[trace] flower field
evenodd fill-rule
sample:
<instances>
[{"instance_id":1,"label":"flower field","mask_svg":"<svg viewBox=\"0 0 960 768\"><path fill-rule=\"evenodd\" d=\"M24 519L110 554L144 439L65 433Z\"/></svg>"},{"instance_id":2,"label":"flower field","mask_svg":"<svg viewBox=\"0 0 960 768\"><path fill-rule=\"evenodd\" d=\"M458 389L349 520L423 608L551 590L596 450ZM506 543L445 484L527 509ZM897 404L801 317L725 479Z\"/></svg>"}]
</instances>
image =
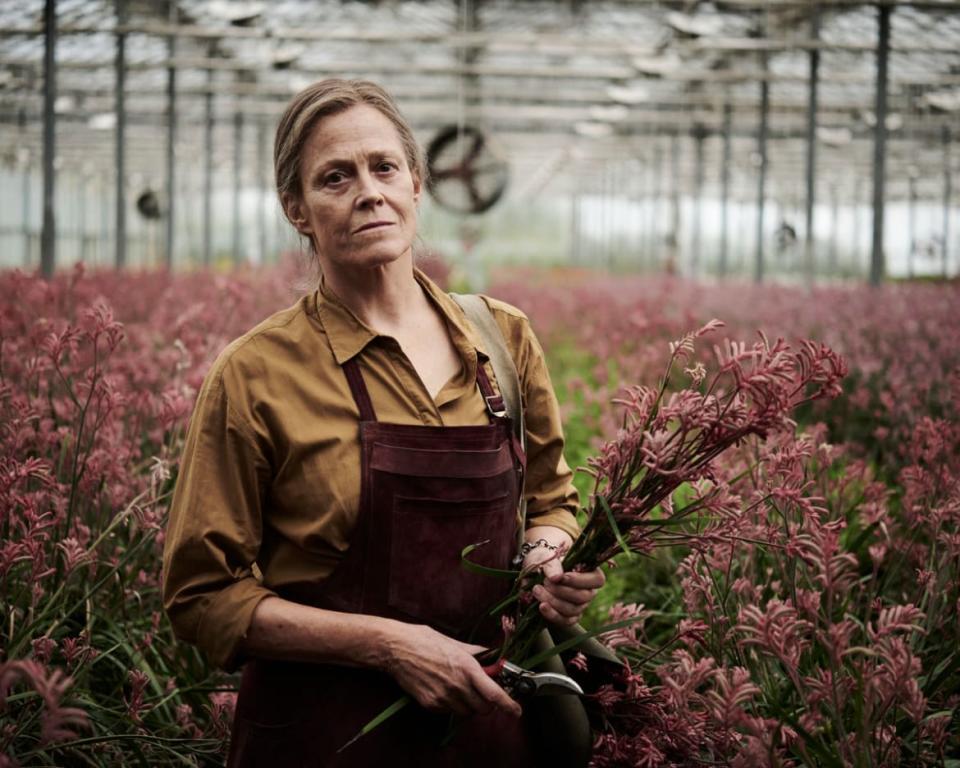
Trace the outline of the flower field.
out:
<instances>
[{"instance_id":1,"label":"flower field","mask_svg":"<svg viewBox=\"0 0 960 768\"><path fill-rule=\"evenodd\" d=\"M607 717L595 748L595 765L795 765L842 766L955 765L960 752L960 661L958 657L960 550L960 303L956 287L920 285L817 290L694 285L675 280L571 281L577 288L526 279L496 288L496 294L528 308L555 364L555 384L566 409L572 463L591 463L609 481L596 487L592 476L581 475L581 495L611 491L605 460L628 447L630 416L644 408L624 385L655 386L671 350L670 341L716 316L727 321L726 335L749 343L759 329L799 347L801 338L815 338L842 355L848 367L841 397L813 401L793 413L798 423L748 441L720 457L711 476L680 487L655 516L616 515L619 526L645 534L627 545L646 556L621 557L594 609L593 624L636 617L637 622L606 639L631 664L632 677L600 690L595 698ZM667 455L648 432L644 462L655 467ZM708 371L730 357L730 348L720 344L702 358ZM678 390L705 374L692 366L673 382ZM684 517L675 510L695 510L681 526L655 525ZM677 435L685 429L679 407ZM645 532L667 529L659 538Z\"/></svg>"},{"instance_id":2,"label":"flower field","mask_svg":"<svg viewBox=\"0 0 960 768\"><path fill-rule=\"evenodd\" d=\"M745 436L697 475L681 476L652 510L613 509L618 524L657 533L625 542L587 624L622 623L602 639L628 663L628 672L592 692L596 766L960 766L960 285L928 284L816 288L690 283L676 278L517 273L487 291L526 310L546 350L565 421L569 463L589 469L576 476L584 507L609 490L610 440L620 440L641 411L640 387L657 388L679 340L718 317L725 325L689 339L666 384L666 392L693 391L737 355L756 364L737 383L775 396L772 376L797 374L804 361L759 369L758 331L798 352L809 338L834 352L847 371L829 396L775 404L793 413ZM207 367L225 343L298 296L293 273L282 269L229 274L86 273L80 268L49 283L17 272L0 273L0 708L0 765L221 765L237 680L209 669L196 651L175 641L162 611L158 586L164 522L191 404ZM652 433L641 458L650 473L668 476L671 442ZM689 399L685 409L673 401L662 428L704 430Z\"/></svg>"}]
</instances>

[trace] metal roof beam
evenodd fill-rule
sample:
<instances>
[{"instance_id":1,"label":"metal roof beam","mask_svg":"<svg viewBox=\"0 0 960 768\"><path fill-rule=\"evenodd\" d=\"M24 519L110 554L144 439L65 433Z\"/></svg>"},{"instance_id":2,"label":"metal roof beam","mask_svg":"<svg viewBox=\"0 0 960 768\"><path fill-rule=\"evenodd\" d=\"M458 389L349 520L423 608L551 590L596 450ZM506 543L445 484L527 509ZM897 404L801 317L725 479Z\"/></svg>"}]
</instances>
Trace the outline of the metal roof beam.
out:
<instances>
[{"instance_id":1,"label":"metal roof beam","mask_svg":"<svg viewBox=\"0 0 960 768\"><path fill-rule=\"evenodd\" d=\"M698 122L712 135L719 136L722 130L723 112L694 111L646 110L618 124L612 138L618 141L636 135L689 133ZM574 124L583 114L546 109L525 113L511 106L486 104L482 109L468 110L467 116L472 119L483 118L498 135L520 125L527 130L571 136ZM406 113L414 127L423 130L433 130L451 120L450 110L432 109L405 109ZM910 129L909 136L897 136L898 140L915 146L919 141L940 142L942 123L927 121L926 126ZM799 120L793 125L778 125L770 129L770 140L803 140L806 136L806 122ZM164 114L163 108L149 110L129 108L129 123L150 126L158 125L157 117ZM201 127L205 124L205 110L201 107L182 110L179 119L181 125ZM84 123L97 112L77 111L57 116L64 123ZM746 122L733 125L733 136L756 136L755 126ZM248 115L280 116L276 109L263 109L254 104L245 110ZM0 113L0 124L17 124L18 114L13 110ZM866 141L872 134L865 125L862 132L853 134L852 141ZM102 137L103 132L90 130L90 136ZM24 136L20 132L16 142L22 145ZM849 152L850 144L836 151ZM822 119L820 125L827 125Z\"/></svg>"},{"instance_id":2,"label":"metal roof beam","mask_svg":"<svg viewBox=\"0 0 960 768\"><path fill-rule=\"evenodd\" d=\"M616 37L577 37L547 33L473 32L429 32L348 30L337 28L308 29L292 27L271 28L211 27L193 24L173 25L159 21L120 25L109 31L119 33L192 38L200 40L253 40L317 42L321 41L365 44L380 43L397 45L408 44L430 44L451 47L484 47L496 50L534 51L540 53L586 53L613 56L655 56L663 51L655 47L632 45L628 39ZM690 40L671 40L670 50L689 53L721 51L738 52L762 51L776 52L817 50L871 53L876 51L876 42L867 41L862 43L832 42L814 38L796 37L778 38L703 37ZM906 42L893 42L890 50L911 53L956 52L956 47L948 43L917 44ZM39 24L8 26L0 30L0 38L42 35L43 27ZM65 24L58 34L103 34L103 26L84 24ZM960 9L960 0L955 7Z\"/></svg>"},{"instance_id":3,"label":"metal roof beam","mask_svg":"<svg viewBox=\"0 0 960 768\"><path fill-rule=\"evenodd\" d=\"M533 66L523 67L484 65L463 66L456 64L425 64L409 63L404 65L403 75L470 75L494 78L569 80L601 80L610 81L633 80L643 76L632 67L626 66ZM769 83L807 83L807 74L786 74L747 69L720 69L716 70L689 70L669 72L650 80L661 81L724 84L765 81ZM167 59L148 62L130 62L127 71L165 70L169 68L198 70L205 69L228 71L253 72L270 69L261 63L199 57L185 57L172 60ZM358 62L339 61L325 63L310 69L292 68L285 71L316 75L393 75L397 73L396 62ZM960 86L960 74L941 74L937 73L894 77L889 81L893 84L939 86ZM58 69L91 70L111 68L115 65L111 59L59 62ZM835 74L821 78L821 83L860 85L873 83L874 79L869 75ZM42 63L34 58L16 57L0 57L0 65L40 69Z\"/></svg>"},{"instance_id":4,"label":"metal roof beam","mask_svg":"<svg viewBox=\"0 0 960 768\"><path fill-rule=\"evenodd\" d=\"M549 93L539 89L528 91L504 87L492 83L484 86L483 101L561 105L607 105L611 100L607 93L594 89L577 90L565 88L555 93ZM178 94L185 97L228 96L268 100L276 99L281 106L295 93L289 86L260 81L255 83L233 82L221 82L179 87ZM662 106L708 106L719 110L728 103L736 110L757 108L758 100L751 97L728 97L724 91L708 92L687 91L656 94L648 100L627 108L658 108ZM411 102L448 101L455 105L457 95L448 87L412 87L401 85L388 85L389 90L403 108ZM112 99L114 88L104 85L89 86L87 80L80 84L68 85L61 83L58 89L61 94L90 98ZM856 110L873 109L874 101L867 93L858 99L843 98L832 104L828 103L826 108L849 113ZM809 106L805 98L771 98L771 107L783 111L805 112ZM127 93L134 96L154 96L156 89L143 89L139 92L128 89ZM469 103L479 103L479 96L467 95L465 101ZM39 94L43 84L41 80L33 93Z\"/></svg>"}]
</instances>

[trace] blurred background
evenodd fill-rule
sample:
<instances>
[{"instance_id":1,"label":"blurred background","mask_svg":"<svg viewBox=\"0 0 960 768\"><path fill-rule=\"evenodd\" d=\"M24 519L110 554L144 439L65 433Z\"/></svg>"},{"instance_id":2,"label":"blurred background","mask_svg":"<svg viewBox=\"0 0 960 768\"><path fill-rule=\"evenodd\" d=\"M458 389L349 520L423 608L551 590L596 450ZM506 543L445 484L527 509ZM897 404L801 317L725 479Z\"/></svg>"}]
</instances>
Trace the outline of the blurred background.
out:
<instances>
[{"instance_id":1,"label":"blurred background","mask_svg":"<svg viewBox=\"0 0 960 768\"><path fill-rule=\"evenodd\" d=\"M836 399L807 402L809 387L780 430L727 451L710 470L722 504L699 506L707 482L685 483L657 508L623 513L661 538L633 559L624 552L584 620L591 629L631 617L639 623L600 637L631 664L629 696L595 721L595 765L960 766L960 215L960 0L24 0L0 0L0 670L0 766L223 766L239 682L174 635L160 599L164 530L191 410L210 365L230 341L310 289L309 255L277 207L272 168L276 122L295 92L326 76L369 78L391 90L427 152L432 182L420 210L420 265L446 289L484 291L525 311L544 349L564 426L564 454L571 468L589 467L626 423L620 404L648 390L669 397L671 442L713 436L714 397L776 381L776 410L792 378L849 369ZM575 472L583 523L609 485L590 470ZM673 368L674 345L714 318L726 324ZM745 378L726 367L734 343L752 372ZM724 425L739 420L740 405L722 411Z\"/></svg>"},{"instance_id":2,"label":"blurred background","mask_svg":"<svg viewBox=\"0 0 960 768\"><path fill-rule=\"evenodd\" d=\"M313 80L331 76L372 78L392 92L431 154L435 193L422 205L423 248L442 256L468 286L480 289L499 265L558 265L703 278L725 276L798 282L956 276L960 238L953 184L960 158L960 25L960 2L938 0L867 3L848 0L659 0L277 0L4 0L0 10L0 266L51 272L80 261L94 267L173 268L269 264L302 247L281 216L273 190L272 145L277 118L292 95Z\"/></svg>"}]
</instances>

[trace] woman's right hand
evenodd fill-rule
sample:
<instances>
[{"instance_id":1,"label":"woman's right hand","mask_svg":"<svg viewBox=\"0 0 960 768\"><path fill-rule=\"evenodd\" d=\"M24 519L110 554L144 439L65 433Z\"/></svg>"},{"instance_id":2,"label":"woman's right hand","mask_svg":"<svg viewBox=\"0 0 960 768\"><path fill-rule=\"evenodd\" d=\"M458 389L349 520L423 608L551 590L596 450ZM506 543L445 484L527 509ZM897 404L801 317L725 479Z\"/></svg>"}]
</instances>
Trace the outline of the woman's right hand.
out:
<instances>
[{"instance_id":1,"label":"woman's right hand","mask_svg":"<svg viewBox=\"0 0 960 768\"><path fill-rule=\"evenodd\" d=\"M426 710L452 712L464 716L488 713L495 707L518 717L522 714L522 709L483 669L474 655L486 650L483 646L460 642L426 626L396 622L386 640L387 652L384 670Z\"/></svg>"}]
</instances>

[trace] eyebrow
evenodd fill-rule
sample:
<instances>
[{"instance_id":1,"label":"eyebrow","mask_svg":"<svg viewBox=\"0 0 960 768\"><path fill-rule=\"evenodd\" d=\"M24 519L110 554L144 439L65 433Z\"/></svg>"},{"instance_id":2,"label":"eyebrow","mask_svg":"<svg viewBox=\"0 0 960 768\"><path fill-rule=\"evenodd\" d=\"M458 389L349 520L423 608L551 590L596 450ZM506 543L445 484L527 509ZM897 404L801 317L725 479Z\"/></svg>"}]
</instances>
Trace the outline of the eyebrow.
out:
<instances>
[{"instance_id":1,"label":"eyebrow","mask_svg":"<svg viewBox=\"0 0 960 768\"><path fill-rule=\"evenodd\" d=\"M334 168L355 165L354 160L343 157L336 157L327 160L315 168L310 170L308 174L308 178L315 178ZM402 153L398 153L393 150L380 149L370 153L369 157L374 161L378 161L386 159L393 159L402 157Z\"/></svg>"}]
</instances>

